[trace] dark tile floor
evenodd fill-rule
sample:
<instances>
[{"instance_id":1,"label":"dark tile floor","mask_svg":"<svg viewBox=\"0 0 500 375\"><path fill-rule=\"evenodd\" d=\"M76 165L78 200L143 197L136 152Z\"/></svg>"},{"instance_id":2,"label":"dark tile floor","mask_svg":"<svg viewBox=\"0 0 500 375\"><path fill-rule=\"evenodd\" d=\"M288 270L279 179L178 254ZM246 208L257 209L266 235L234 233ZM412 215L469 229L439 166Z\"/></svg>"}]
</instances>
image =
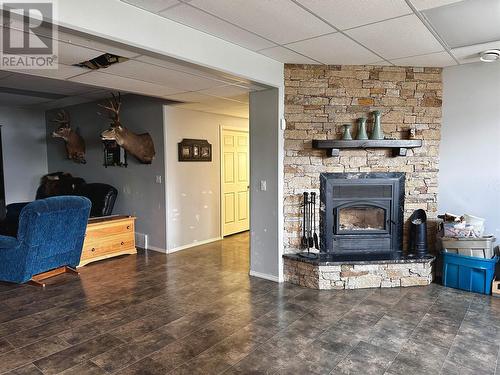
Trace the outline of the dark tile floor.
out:
<instances>
[{"instance_id":1,"label":"dark tile floor","mask_svg":"<svg viewBox=\"0 0 500 375\"><path fill-rule=\"evenodd\" d=\"M52 279L46 290L28 286L14 286L0 283L0 373L17 374L220 374L496 374L500 374L498 359L500 339L500 299L465 293L434 284L429 287L346 291L315 291L287 284L281 285L248 276L248 233L211 244L167 256L150 252L96 263L82 268L80 279L68 275Z\"/></svg>"}]
</instances>

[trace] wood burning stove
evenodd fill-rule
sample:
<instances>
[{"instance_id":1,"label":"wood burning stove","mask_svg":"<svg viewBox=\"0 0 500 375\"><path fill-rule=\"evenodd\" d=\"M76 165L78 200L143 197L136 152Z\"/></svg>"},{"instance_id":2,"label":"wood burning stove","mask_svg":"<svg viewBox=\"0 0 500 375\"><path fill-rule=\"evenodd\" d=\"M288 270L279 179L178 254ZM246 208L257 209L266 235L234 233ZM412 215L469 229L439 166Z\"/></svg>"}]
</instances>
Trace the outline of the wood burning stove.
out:
<instances>
[{"instance_id":1,"label":"wood burning stove","mask_svg":"<svg viewBox=\"0 0 500 375\"><path fill-rule=\"evenodd\" d=\"M404 191L405 173L322 173L320 177L320 224L321 232L320 251L328 253L389 253L402 251L403 228Z\"/></svg>"}]
</instances>

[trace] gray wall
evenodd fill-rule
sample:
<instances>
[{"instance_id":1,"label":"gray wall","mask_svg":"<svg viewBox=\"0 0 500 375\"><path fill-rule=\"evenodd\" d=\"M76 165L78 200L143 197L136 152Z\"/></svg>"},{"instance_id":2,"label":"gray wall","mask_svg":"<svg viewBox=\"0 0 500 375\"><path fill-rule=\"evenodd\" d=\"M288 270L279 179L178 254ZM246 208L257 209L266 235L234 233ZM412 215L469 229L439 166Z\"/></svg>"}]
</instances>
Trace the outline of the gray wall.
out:
<instances>
[{"instance_id":1,"label":"gray wall","mask_svg":"<svg viewBox=\"0 0 500 375\"><path fill-rule=\"evenodd\" d=\"M261 276L278 280L280 273L280 257L279 232L282 231L279 209L280 194L279 189L279 170L278 166L279 154L279 92L277 88L263 91L250 93L250 203L251 211L250 215L251 239L250 273L256 276ZM260 180L265 180L267 184L267 191L260 191Z\"/></svg>"},{"instance_id":2,"label":"gray wall","mask_svg":"<svg viewBox=\"0 0 500 375\"><path fill-rule=\"evenodd\" d=\"M188 246L201 242L220 239L221 232L220 227L220 180L220 125L248 129L248 120L246 119L188 110L169 105L165 107L165 121L167 152L167 174L166 178L168 201L167 205L168 209L167 218L168 222L167 239L169 251ZM178 144L183 138L206 139L212 146L212 162L178 162Z\"/></svg>"},{"instance_id":3,"label":"gray wall","mask_svg":"<svg viewBox=\"0 0 500 375\"><path fill-rule=\"evenodd\" d=\"M133 95L122 96L121 122L124 126L137 133L150 132L155 144L156 156L151 165L140 164L129 154L127 168L113 167L104 168L102 145L99 134L110 125L106 115L100 116L97 112L107 112L97 106L97 102L88 103L72 106L66 108L71 117L72 128L78 127L86 142L87 148L87 164L79 165L67 159L64 143L61 139L54 139L50 135L55 125L49 122L55 115L56 111L47 111L47 144L48 166L49 172L64 171L83 178L88 182L96 182L107 183L115 187L120 191L115 205L114 214L128 214L137 216L136 227L137 232L149 235L149 244L159 250L164 250L166 246L165 190L163 184L156 183L156 176L161 176L162 183L165 169L164 160L163 107L165 101Z\"/></svg>"},{"instance_id":4,"label":"gray wall","mask_svg":"<svg viewBox=\"0 0 500 375\"><path fill-rule=\"evenodd\" d=\"M3 158L6 203L22 202L34 200L40 177L47 173L47 150L45 140L45 120L44 111L21 108L0 107L0 124L2 127L2 136Z\"/></svg>"},{"instance_id":5,"label":"gray wall","mask_svg":"<svg viewBox=\"0 0 500 375\"><path fill-rule=\"evenodd\" d=\"M486 218L486 232L494 234L500 240L500 63L477 63L453 67L444 69L443 78L444 82L442 138L440 149L439 200L439 212L466 213Z\"/></svg>"}]
</instances>

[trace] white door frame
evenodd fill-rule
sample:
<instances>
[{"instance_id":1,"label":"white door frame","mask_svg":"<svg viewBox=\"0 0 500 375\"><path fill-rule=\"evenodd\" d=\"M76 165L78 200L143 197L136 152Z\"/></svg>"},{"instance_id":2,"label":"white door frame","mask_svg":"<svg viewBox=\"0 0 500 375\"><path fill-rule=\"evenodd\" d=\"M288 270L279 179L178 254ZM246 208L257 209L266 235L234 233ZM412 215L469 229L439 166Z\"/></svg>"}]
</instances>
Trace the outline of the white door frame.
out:
<instances>
[{"instance_id":1,"label":"white door frame","mask_svg":"<svg viewBox=\"0 0 500 375\"><path fill-rule=\"evenodd\" d=\"M246 133L250 136L250 131L249 127L245 129L245 128L231 126L225 125L219 125L219 181L220 185L219 198L219 203L220 221L219 219L220 230L219 232L222 239L224 238L224 224L223 201L223 147L223 139L222 135L224 130L227 130L239 132ZM248 207L248 214L250 214L250 207ZM250 174L250 170L248 167L248 173ZM250 175L248 177L250 185ZM248 159L250 165L250 156ZM250 155L250 147L249 149L249 157Z\"/></svg>"}]
</instances>

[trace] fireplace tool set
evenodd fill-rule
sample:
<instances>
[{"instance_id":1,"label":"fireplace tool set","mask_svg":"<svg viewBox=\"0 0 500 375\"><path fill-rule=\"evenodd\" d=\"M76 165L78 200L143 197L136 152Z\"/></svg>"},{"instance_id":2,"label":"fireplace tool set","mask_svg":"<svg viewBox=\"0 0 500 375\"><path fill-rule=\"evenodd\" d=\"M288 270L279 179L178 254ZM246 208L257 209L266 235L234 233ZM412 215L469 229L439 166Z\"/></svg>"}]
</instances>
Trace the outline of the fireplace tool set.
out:
<instances>
[{"instance_id":1,"label":"fireplace tool set","mask_svg":"<svg viewBox=\"0 0 500 375\"><path fill-rule=\"evenodd\" d=\"M305 250L307 247L307 253L301 253L300 256L308 258L317 258L317 254L309 252L311 248L319 249L319 243L318 236L316 230L316 193L314 192L309 193L304 191L303 196L303 233L301 243L302 246Z\"/></svg>"}]
</instances>

